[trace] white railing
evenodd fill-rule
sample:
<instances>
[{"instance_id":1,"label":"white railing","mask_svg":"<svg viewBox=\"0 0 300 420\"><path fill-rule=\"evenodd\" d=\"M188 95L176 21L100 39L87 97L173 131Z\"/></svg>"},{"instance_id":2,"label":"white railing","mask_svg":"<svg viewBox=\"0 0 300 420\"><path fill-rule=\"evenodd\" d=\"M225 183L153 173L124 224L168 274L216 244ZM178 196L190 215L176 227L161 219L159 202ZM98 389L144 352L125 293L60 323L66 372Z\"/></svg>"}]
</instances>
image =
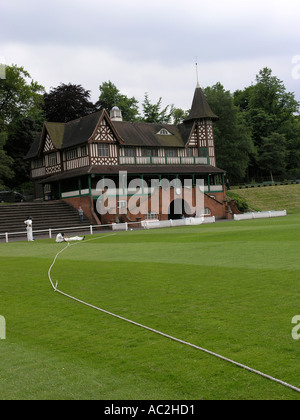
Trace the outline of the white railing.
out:
<instances>
[{"instance_id":1,"label":"white railing","mask_svg":"<svg viewBox=\"0 0 300 420\"><path fill-rule=\"evenodd\" d=\"M80 191L78 190L72 191L61 193L61 197L64 198L75 197L73 196L88 195L89 193L89 189L83 189Z\"/></svg>"},{"instance_id":2,"label":"white railing","mask_svg":"<svg viewBox=\"0 0 300 420\"><path fill-rule=\"evenodd\" d=\"M152 157L152 164L166 164L166 158L164 157Z\"/></svg>"},{"instance_id":3,"label":"white railing","mask_svg":"<svg viewBox=\"0 0 300 420\"><path fill-rule=\"evenodd\" d=\"M166 165L164 164L171 165L206 165L209 163L207 157L183 157L157 156L153 157L127 156L120 156L119 161L120 165Z\"/></svg>"},{"instance_id":4,"label":"white railing","mask_svg":"<svg viewBox=\"0 0 300 420\"><path fill-rule=\"evenodd\" d=\"M64 170L70 170L75 169L89 165L89 157L87 156L85 157L83 157L70 160L66 161L64 161Z\"/></svg>"},{"instance_id":5,"label":"white railing","mask_svg":"<svg viewBox=\"0 0 300 420\"><path fill-rule=\"evenodd\" d=\"M136 157L136 164L150 164L151 162L151 158L149 157Z\"/></svg>"},{"instance_id":6,"label":"white railing","mask_svg":"<svg viewBox=\"0 0 300 420\"><path fill-rule=\"evenodd\" d=\"M88 231L92 234L93 234L93 229L97 227L101 227L104 225L90 225L86 226L79 226L67 228L52 228L41 230L35 230L33 231L33 235L43 234L47 235L50 239L52 238L52 234L56 232L59 233L59 232L74 231L72 232L81 230ZM2 237L4 238L6 243L9 242L9 237L14 237L21 238L23 237L27 238L27 232L22 231L20 232L14 232L0 233L0 240Z\"/></svg>"},{"instance_id":7,"label":"white railing","mask_svg":"<svg viewBox=\"0 0 300 420\"><path fill-rule=\"evenodd\" d=\"M199 225L203 223L215 223L215 217L191 217L189 218L173 220L160 221L155 219L149 220L131 222L119 223L114 223L103 225L94 225L78 226L66 228L55 228L40 230L33 230L33 237L36 235L42 235L47 236L50 240L55 235L60 232L66 233L67 231L72 232L80 231L89 232L90 235L93 235L95 230L103 229L104 228L111 229L114 231L125 231L132 230L131 226L139 226L144 229L157 228L172 227L188 225ZM8 243L11 237L27 239L27 232L25 231L18 232L0 233L0 239L4 238L5 242Z\"/></svg>"},{"instance_id":8,"label":"white railing","mask_svg":"<svg viewBox=\"0 0 300 420\"><path fill-rule=\"evenodd\" d=\"M194 158L195 157L181 157L181 163L185 165L185 164L192 165L195 163Z\"/></svg>"},{"instance_id":9,"label":"white railing","mask_svg":"<svg viewBox=\"0 0 300 420\"><path fill-rule=\"evenodd\" d=\"M248 220L253 219L266 218L277 217L286 216L287 214L286 210L282 210L284 211L270 211L254 212L250 212L242 214L234 214L234 220L238 221L241 220Z\"/></svg>"},{"instance_id":10,"label":"white railing","mask_svg":"<svg viewBox=\"0 0 300 420\"><path fill-rule=\"evenodd\" d=\"M220 183L220 185L216 185L204 186L204 192L218 192L223 191L223 187Z\"/></svg>"},{"instance_id":11,"label":"white railing","mask_svg":"<svg viewBox=\"0 0 300 420\"><path fill-rule=\"evenodd\" d=\"M45 175L46 173L46 168L44 167L40 168L38 168L32 169L31 175L33 179L34 178L41 177Z\"/></svg>"},{"instance_id":12,"label":"white railing","mask_svg":"<svg viewBox=\"0 0 300 420\"><path fill-rule=\"evenodd\" d=\"M135 164L135 157L120 156L119 159L120 164Z\"/></svg>"},{"instance_id":13,"label":"white railing","mask_svg":"<svg viewBox=\"0 0 300 420\"><path fill-rule=\"evenodd\" d=\"M188 217L188 218L172 220L173 219L163 221L155 220L145 220L141 222L142 227L145 229L159 228L176 227L182 226L199 225L209 223L215 223L215 217L213 216L211 217Z\"/></svg>"},{"instance_id":14,"label":"white railing","mask_svg":"<svg viewBox=\"0 0 300 420\"><path fill-rule=\"evenodd\" d=\"M209 157L195 157L195 164L207 164L209 163L208 158Z\"/></svg>"},{"instance_id":15,"label":"white railing","mask_svg":"<svg viewBox=\"0 0 300 420\"><path fill-rule=\"evenodd\" d=\"M181 158L179 157L173 157L167 156L166 159L166 164L180 165L181 163Z\"/></svg>"}]
</instances>

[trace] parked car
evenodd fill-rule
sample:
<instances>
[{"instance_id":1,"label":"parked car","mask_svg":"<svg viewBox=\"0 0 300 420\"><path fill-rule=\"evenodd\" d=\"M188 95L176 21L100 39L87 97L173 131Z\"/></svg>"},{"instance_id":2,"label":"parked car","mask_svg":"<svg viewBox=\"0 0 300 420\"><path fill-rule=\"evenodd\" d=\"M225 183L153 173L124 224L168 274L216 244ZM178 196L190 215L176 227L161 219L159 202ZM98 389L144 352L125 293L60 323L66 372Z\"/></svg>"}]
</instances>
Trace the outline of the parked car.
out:
<instances>
[{"instance_id":1,"label":"parked car","mask_svg":"<svg viewBox=\"0 0 300 420\"><path fill-rule=\"evenodd\" d=\"M9 203L24 202L26 201L23 195L17 192L13 191L0 191L0 202L3 203Z\"/></svg>"}]
</instances>

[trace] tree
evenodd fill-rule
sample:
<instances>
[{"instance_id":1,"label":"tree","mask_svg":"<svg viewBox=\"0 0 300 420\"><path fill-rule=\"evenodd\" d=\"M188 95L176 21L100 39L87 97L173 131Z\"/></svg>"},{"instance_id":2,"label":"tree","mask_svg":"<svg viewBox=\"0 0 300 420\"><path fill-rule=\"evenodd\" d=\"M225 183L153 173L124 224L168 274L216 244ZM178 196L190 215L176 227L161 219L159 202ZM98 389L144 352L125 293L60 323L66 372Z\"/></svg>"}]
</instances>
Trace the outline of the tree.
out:
<instances>
[{"instance_id":1,"label":"tree","mask_svg":"<svg viewBox=\"0 0 300 420\"><path fill-rule=\"evenodd\" d=\"M275 132L281 132L283 126L290 122L293 114L299 110L299 103L294 99L294 94L286 92L283 82L279 80L276 76L272 76L272 70L268 68L263 68L256 77L256 84L245 89L244 93L238 91L234 94L235 100L235 104L245 111L245 115L248 122L252 128L253 137L255 145L260 146L262 137L266 137ZM243 103L240 102L243 97Z\"/></svg>"},{"instance_id":2,"label":"tree","mask_svg":"<svg viewBox=\"0 0 300 420\"><path fill-rule=\"evenodd\" d=\"M153 104L150 102L148 93L145 93L144 100L142 104L143 110L143 116L140 121L151 123L165 123L167 124L171 122L174 109L174 105L169 105L162 109L161 110L162 102L162 98L160 97L157 103Z\"/></svg>"},{"instance_id":3,"label":"tree","mask_svg":"<svg viewBox=\"0 0 300 420\"><path fill-rule=\"evenodd\" d=\"M184 110L180 108L176 108L174 107L172 111L172 114L173 124L177 125L183 122L183 120L187 118L189 114L189 110L185 111Z\"/></svg>"},{"instance_id":4,"label":"tree","mask_svg":"<svg viewBox=\"0 0 300 420\"><path fill-rule=\"evenodd\" d=\"M272 70L268 68L263 68L256 77L256 84L250 86L243 91L239 90L234 93L234 102L244 116L252 132L253 141L259 153L262 151L261 146L266 147L266 137L269 141L277 139L272 133L277 133L285 136L285 146L289 152L287 155L286 169L291 174L295 168L291 167L297 163L299 169L299 163L293 162L292 155L296 152L299 145L299 126L295 117L295 113L299 112L299 102L296 101L293 93L287 92L285 87L282 82L277 77L272 75ZM259 166L262 161L258 155L253 157L250 172L252 177L258 177L260 172ZM278 146L274 144L275 149Z\"/></svg>"},{"instance_id":5,"label":"tree","mask_svg":"<svg viewBox=\"0 0 300 420\"><path fill-rule=\"evenodd\" d=\"M286 161L287 153L285 144L286 140L284 135L276 133L272 133L270 136L262 138L262 143L259 150L258 162L261 171L265 172L265 174L270 174L272 179L274 174L280 176L285 174L286 166Z\"/></svg>"},{"instance_id":6,"label":"tree","mask_svg":"<svg viewBox=\"0 0 300 420\"><path fill-rule=\"evenodd\" d=\"M6 181L7 185L12 189L21 189L21 185L30 181L30 172L29 161L25 160L24 159L37 133L41 131L43 126L43 120L31 118L29 117L25 118L20 118L10 125L7 130L8 136L5 146L5 150L9 156L13 159L14 176Z\"/></svg>"},{"instance_id":7,"label":"tree","mask_svg":"<svg viewBox=\"0 0 300 420\"><path fill-rule=\"evenodd\" d=\"M293 131L291 132L286 128L285 133L286 131L286 150L287 154L286 159L286 176L290 178L300 178L300 116L293 116L293 123L288 126Z\"/></svg>"},{"instance_id":8,"label":"tree","mask_svg":"<svg viewBox=\"0 0 300 420\"><path fill-rule=\"evenodd\" d=\"M220 82L211 87L207 87L204 91L208 102L216 115L220 118L214 125L214 129L215 145L217 161L217 166L225 170L229 179L233 182L242 182L247 174L247 170L251 155L255 154L255 150L251 136L251 132L248 127L242 114L238 112L237 108L234 104L232 94L224 89Z\"/></svg>"},{"instance_id":9,"label":"tree","mask_svg":"<svg viewBox=\"0 0 300 420\"><path fill-rule=\"evenodd\" d=\"M104 82L99 86L100 94L99 99L96 104L97 109L105 109L109 113L114 106L118 106L122 112L122 116L124 121L129 121L133 122L138 120L139 109L138 108L138 101L133 97L129 98L125 95L121 94L118 88L110 81Z\"/></svg>"},{"instance_id":10,"label":"tree","mask_svg":"<svg viewBox=\"0 0 300 420\"><path fill-rule=\"evenodd\" d=\"M187 117L188 112L170 105L166 107L162 110L161 107L162 97L156 104L152 104L147 93L145 93L144 101L142 105L143 109L143 116L139 115L139 102L133 97L129 98L125 95L120 93L119 89L110 81L104 82L99 86L100 94L99 99L96 104L97 109L106 109L108 113L114 106L118 106L122 112L123 120L132 122L137 121L165 123L170 123L179 124Z\"/></svg>"},{"instance_id":11,"label":"tree","mask_svg":"<svg viewBox=\"0 0 300 420\"><path fill-rule=\"evenodd\" d=\"M85 89L80 85L70 84L60 84L57 88L52 88L49 93L44 93L44 109L47 121L56 122L67 122L87 115L96 111L94 104L90 100L90 91Z\"/></svg>"},{"instance_id":12,"label":"tree","mask_svg":"<svg viewBox=\"0 0 300 420\"><path fill-rule=\"evenodd\" d=\"M44 91L44 88L32 79L30 75L24 68L14 65L6 67L6 75L5 79L0 79L0 131L5 129L10 124L21 117L30 117L35 118L41 116L42 95Z\"/></svg>"},{"instance_id":13,"label":"tree","mask_svg":"<svg viewBox=\"0 0 300 420\"><path fill-rule=\"evenodd\" d=\"M33 80L30 75L24 68L13 65L6 67L5 78L0 80L0 176L0 184L13 188L17 187L20 183L29 179L29 173L27 165L23 160L34 138L32 131L41 128L44 117L42 109L42 104L44 88ZM31 127L27 129L26 133L21 127L25 121L32 121ZM17 180L14 176L19 173Z\"/></svg>"},{"instance_id":14,"label":"tree","mask_svg":"<svg viewBox=\"0 0 300 420\"><path fill-rule=\"evenodd\" d=\"M12 178L14 174L14 173L12 169L13 159L7 155L3 148L6 142L7 138L6 134L4 132L0 133L0 190L6 189L7 188L6 184L6 180L8 180Z\"/></svg>"}]
</instances>

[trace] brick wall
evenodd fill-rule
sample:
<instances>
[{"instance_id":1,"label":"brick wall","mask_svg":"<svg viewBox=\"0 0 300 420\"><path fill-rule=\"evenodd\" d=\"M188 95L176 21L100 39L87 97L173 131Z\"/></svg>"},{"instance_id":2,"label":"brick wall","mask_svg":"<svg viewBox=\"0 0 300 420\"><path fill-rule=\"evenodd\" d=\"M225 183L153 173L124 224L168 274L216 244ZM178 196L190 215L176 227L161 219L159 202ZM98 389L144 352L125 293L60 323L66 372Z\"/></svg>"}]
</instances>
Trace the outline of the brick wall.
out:
<instances>
[{"instance_id":1,"label":"brick wall","mask_svg":"<svg viewBox=\"0 0 300 420\"><path fill-rule=\"evenodd\" d=\"M64 198L63 201L64 201L71 205L76 209L78 210L81 205L81 207L84 213L88 218L90 221L92 225L100 224L100 221L98 217L94 211L94 204L93 197L91 196L87 196L83 197L78 197Z\"/></svg>"},{"instance_id":2,"label":"brick wall","mask_svg":"<svg viewBox=\"0 0 300 420\"><path fill-rule=\"evenodd\" d=\"M160 187L150 198L140 197L139 200L137 196L128 198L124 197L118 197L115 201L115 206L117 201L126 201L127 199L129 209L133 208L135 210L127 213L126 208L122 210L117 210L113 209L113 212L117 211L119 215L111 214L106 214L101 216L102 224L106 224L120 222L131 222L144 220L147 213L152 210L159 214L159 220L169 220L169 213L168 215L170 204L175 200L184 200L182 208L182 214L193 216L195 213L196 201L200 200L200 194L198 189L196 197L196 187L193 188L184 190L183 195L176 195L176 189L172 188L167 192L163 191ZM204 194L204 206L210 210L211 216L215 216L218 219L223 219L228 218L228 212L227 203L225 202L226 194L224 191L219 193ZM178 214L176 218L181 218ZM188 209L193 211L189 213ZM188 204L186 206L184 202ZM104 205L108 206L108 203Z\"/></svg>"},{"instance_id":3,"label":"brick wall","mask_svg":"<svg viewBox=\"0 0 300 420\"><path fill-rule=\"evenodd\" d=\"M100 217L94 210L94 201L92 196L65 198L64 200L76 209L81 206L85 214L93 225L100 224L107 224L119 222L131 222L144 220L147 213L152 210L158 211L160 220L168 220L169 216L168 211L171 203L175 200L184 200L187 204L186 208L183 204L183 212L188 216L187 209L196 207L196 200L199 200L199 194L196 198L196 187L184 190L183 196L176 194L176 189L172 188L167 192L163 191L160 187L151 198L139 197L128 198L129 206L135 210L122 215L122 211L114 209L113 213L117 212L120 214L105 214ZM204 207L208 208L213 216L217 219L224 219L229 217L228 206L225 201L226 193L222 192L204 194ZM126 197L118 197L114 201L126 200ZM153 203L155 208L150 208Z\"/></svg>"}]
</instances>

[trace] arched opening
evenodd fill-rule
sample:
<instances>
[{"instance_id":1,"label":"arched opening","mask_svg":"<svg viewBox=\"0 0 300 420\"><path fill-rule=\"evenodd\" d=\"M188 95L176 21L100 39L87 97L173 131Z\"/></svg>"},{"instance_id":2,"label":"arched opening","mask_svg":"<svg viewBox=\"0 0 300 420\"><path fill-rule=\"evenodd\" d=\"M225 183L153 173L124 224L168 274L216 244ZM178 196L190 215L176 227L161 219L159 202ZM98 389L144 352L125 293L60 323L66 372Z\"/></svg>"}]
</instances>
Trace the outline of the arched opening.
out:
<instances>
[{"instance_id":1,"label":"arched opening","mask_svg":"<svg viewBox=\"0 0 300 420\"><path fill-rule=\"evenodd\" d=\"M168 218L172 220L180 219L183 217L188 217L192 216L190 207L188 203L184 200L180 198L178 198L173 200L170 204L169 209L169 216Z\"/></svg>"}]
</instances>

